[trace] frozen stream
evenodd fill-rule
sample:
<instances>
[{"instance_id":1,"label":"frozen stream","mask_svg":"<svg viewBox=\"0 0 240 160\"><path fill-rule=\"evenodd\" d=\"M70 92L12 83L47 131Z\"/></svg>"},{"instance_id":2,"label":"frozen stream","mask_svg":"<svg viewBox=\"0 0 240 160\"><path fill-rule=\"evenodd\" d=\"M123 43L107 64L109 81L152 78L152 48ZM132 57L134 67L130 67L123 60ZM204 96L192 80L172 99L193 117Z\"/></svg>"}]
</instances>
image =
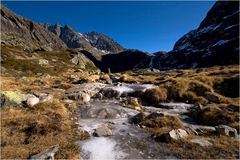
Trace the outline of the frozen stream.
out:
<instances>
[{"instance_id":1,"label":"frozen stream","mask_svg":"<svg viewBox=\"0 0 240 160\"><path fill-rule=\"evenodd\" d=\"M81 150L81 159L96 159L100 160L121 159L152 159L156 158L160 159L165 158L174 158L166 147L165 144L161 144L156 142L150 138L150 134L146 132L142 129L128 123L128 118L138 113L139 112L131 109L124 108L118 104L113 101L107 100L109 101L97 101L92 103L88 105L84 105L79 107L79 111L82 116L80 120L81 126L91 134L93 133L93 130L101 125L106 123L111 124L113 132L113 136L103 137L97 137L91 136L91 138L80 142ZM101 111L107 109L110 118L96 118Z\"/></svg>"}]
</instances>

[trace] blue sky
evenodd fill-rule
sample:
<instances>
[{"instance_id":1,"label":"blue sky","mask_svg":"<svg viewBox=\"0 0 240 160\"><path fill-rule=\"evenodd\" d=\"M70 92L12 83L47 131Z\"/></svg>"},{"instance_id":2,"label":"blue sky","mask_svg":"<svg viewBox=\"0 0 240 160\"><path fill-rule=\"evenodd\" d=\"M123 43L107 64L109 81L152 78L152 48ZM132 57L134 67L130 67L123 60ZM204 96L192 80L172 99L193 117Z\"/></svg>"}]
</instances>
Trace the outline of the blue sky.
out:
<instances>
[{"instance_id":1,"label":"blue sky","mask_svg":"<svg viewBox=\"0 0 240 160\"><path fill-rule=\"evenodd\" d=\"M161 50L170 51L173 47L176 41L182 36L191 30L197 28L209 10L216 1L148 1L110 1L100 2L96 1L92 2L82 1L33 1L29 2L6 1L2 1L6 6L15 12L36 22L53 23L51 24L59 23L63 25L67 24L70 25L78 31L83 33L93 31L101 32L112 38L126 48L137 49L153 53Z\"/></svg>"}]
</instances>

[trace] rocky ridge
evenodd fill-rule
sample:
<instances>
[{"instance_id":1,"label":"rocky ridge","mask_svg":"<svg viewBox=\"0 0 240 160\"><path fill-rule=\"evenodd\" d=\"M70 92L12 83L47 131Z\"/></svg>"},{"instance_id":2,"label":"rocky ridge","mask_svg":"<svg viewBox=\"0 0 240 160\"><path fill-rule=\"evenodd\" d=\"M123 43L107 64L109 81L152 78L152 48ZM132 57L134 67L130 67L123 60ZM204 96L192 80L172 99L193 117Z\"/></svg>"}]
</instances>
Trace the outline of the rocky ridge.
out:
<instances>
[{"instance_id":1,"label":"rocky ridge","mask_svg":"<svg viewBox=\"0 0 240 160\"><path fill-rule=\"evenodd\" d=\"M4 44L15 46L21 46L27 49L33 49L31 48L40 49L50 50L55 49L64 49L67 47L66 46L63 41L54 34L50 32L37 23L34 23L34 22L16 14L10 10L1 3L1 43Z\"/></svg>"}]
</instances>

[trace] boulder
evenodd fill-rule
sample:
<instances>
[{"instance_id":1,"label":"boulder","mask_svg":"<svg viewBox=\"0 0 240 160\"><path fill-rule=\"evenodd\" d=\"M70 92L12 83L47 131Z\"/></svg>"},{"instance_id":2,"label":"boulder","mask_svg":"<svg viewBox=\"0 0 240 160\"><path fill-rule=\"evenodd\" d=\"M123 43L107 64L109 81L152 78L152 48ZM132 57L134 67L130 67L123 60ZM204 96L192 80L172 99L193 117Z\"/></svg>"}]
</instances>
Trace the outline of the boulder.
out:
<instances>
[{"instance_id":1,"label":"boulder","mask_svg":"<svg viewBox=\"0 0 240 160\"><path fill-rule=\"evenodd\" d=\"M226 125L220 125L215 127L216 131L216 133L220 135L232 137L236 138L238 135L237 130L234 128L230 127Z\"/></svg>"},{"instance_id":2,"label":"boulder","mask_svg":"<svg viewBox=\"0 0 240 160\"><path fill-rule=\"evenodd\" d=\"M110 125L104 124L99 127L100 128L95 129L93 135L98 137L105 136L112 136L113 134L111 128L108 126Z\"/></svg>"},{"instance_id":3,"label":"boulder","mask_svg":"<svg viewBox=\"0 0 240 160\"><path fill-rule=\"evenodd\" d=\"M27 99L27 96L26 95L21 93L17 91L3 91L5 92L1 92L0 97L1 95L1 107L10 106L17 106L23 104L21 103Z\"/></svg>"},{"instance_id":4,"label":"boulder","mask_svg":"<svg viewBox=\"0 0 240 160\"><path fill-rule=\"evenodd\" d=\"M33 95L28 95L28 97L26 101L27 106L28 106L32 107L40 102L39 98Z\"/></svg>"},{"instance_id":5,"label":"boulder","mask_svg":"<svg viewBox=\"0 0 240 160\"><path fill-rule=\"evenodd\" d=\"M174 129L169 132L164 133L159 135L153 135L153 137L156 141L161 142L170 142L174 140L177 140L185 138L189 135L188 134L185 130L181 129Z\"/></svg>"},{"instance_id":6,"label":"boulder","mask_svg":"<svg viewBox=\"0 0 240 160\"><path fill-rule=\"evenodd\" d=\"M53 100L53 95L46 93L34 93L35 96L39 98L39 102L42 103L47 102L51 103Z\"/></svg>"}]
</instances>

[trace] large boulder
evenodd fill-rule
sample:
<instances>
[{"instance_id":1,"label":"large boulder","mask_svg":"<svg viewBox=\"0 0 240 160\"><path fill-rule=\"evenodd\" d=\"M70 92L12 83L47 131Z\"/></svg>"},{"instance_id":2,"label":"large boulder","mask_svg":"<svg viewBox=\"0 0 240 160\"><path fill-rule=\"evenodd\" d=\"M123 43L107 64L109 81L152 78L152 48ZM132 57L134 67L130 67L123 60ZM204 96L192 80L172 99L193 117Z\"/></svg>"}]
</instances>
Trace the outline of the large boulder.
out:
<instances>
[{"instance_id":1,"label":"large boulder","mask_svg":"<svg viewBox=\"0 0 240 160\"><path fill-rule=\"evenodd\" d=\"M104 124L102 125L98 128L95 129L93 135L98 137L105 136L112 136L113 134L111 128L108 126L110 125Z\"/></svg>"}]
</instances>

